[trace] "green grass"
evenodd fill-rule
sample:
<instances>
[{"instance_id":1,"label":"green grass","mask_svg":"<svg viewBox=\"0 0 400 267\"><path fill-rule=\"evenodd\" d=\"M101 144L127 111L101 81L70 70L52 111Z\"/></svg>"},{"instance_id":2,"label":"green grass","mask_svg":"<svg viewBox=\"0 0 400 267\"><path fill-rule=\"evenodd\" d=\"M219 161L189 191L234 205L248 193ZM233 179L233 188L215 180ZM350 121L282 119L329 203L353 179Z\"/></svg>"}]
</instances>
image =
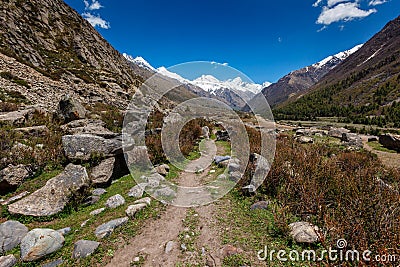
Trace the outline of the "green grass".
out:
<instances>
[{"instance_id":1,"label":"green grass","mask_svg":"<svg viewBox=\"0 0 400 267\"><path fill-rule=\"evenodd\" d=\"M379 142L375 141L373 142L368 142L368 145L375 150L381 151L384 152L393 153L397 153L397 151L386 148L382 146Z\"/></svg>"},{"instance_id":2,"label":"green grass","mask_svg":"<svg viewBox=\"0 0 400 267\"><path fill-rule=\"evenodd\" d=\"M222 154L227 155L229 155L231 152L231 146L230 142L224 141L217 141L215 142L218 147L222 148L223 152Z\"/></svg>"}]
</instances>

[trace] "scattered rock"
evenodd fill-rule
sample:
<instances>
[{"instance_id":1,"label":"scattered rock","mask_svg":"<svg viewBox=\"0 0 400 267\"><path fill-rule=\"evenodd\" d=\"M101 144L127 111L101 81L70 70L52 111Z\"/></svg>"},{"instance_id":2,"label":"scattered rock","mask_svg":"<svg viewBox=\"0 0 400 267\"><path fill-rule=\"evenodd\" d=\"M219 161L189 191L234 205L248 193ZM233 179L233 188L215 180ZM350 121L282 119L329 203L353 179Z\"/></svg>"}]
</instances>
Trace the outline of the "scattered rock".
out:
<instances>
[{"instance_id":1,"label":"scattered rock","mask_svg":"<svg viewBox=\"0 0 400 267\"><path fill-rule=\"evenodd\" d=\"M91 219L89 219L85 220L85 221L81 223L80 227L82 228L85 227L90 220Z\"/></svg>"},{"instance_id":2,"label":"scattered rock","mask_svg":"<svg viewBox=\"0 0 400 267\"><path fill-rule=\"evenodd\" d=\"M65 122L69 122L75 120L84 119L86 115L87 111L78 101L72 98L67 94L63 96L62 97L58 106L57 115L59 118Z\"/></svg>"},{"instance_id":3,"label":"scattered rock","mask_svg":"<svg viewBox=\"0 0 400 267\"><path fill-rule=\"evenodd\" d=\"M110 158L106 159L92 169L90 174L90 178L93 184L108 184L113 174L115 160L114 156Z\"/></svg>"},{"instance_id":4,"label":"scattered rock","mask_svg":"<svg viewBox=\"0 0 400 267\"><path fill-rule=\"evenodd\" d=\"M17 264L17 260L14 255L10 254L12 255L2 256L0 258L0 266L3 267L11 267Z\"/></svg>"},{"instance_id":5,"label":"scattered rock","mask_svg":"<svg viewBox=\"0 0 400 267\"><path fill-rule=\"evenodd\" d=\"M29 194L31 192L25 191L24 191L19 194L8 199L0 203L3 205L8 205L16 201L21 199Z\"/></svg>"},{"instance_id":6,"label":"scattered rock","mask_svg":"<svg viewBox=\"0 0 400 267\"><path fill-rule=\"evenodd\" d=\"M100 155L104 157L112 157L119 154L123 154L122 147L122 143L120 137L111 139L106 139L102 137L88 134L79 134L77 135L66 135L62 137L62 142L64 151L67 158L71 160L82 160L86 161L90 159L93 155Z\"/></svg>"},{"instance_id":7,"label":"scattered rock","mask_svg":"<svg viewBox=\"0 0 400 267\"><path fill-rule=\"evenodd\" d=\"M363 146L362 138L357 134L353 133L343 133L341 141L344 142L346 146L350 146L354 147L358 149L361 149Z\"/></svg>"},{"instance_id":8,"label":"scattered rock","mask_svg":"<svg viewBox=\"0 0 400 267\"><path fill-rule=\"evenodd\" d=\"M214 161L217 165L218 164L222 162L230 160L232 158L229 156L216 156L214 157Z\"/></svg>"},{"instance_id":9,"label":"scattered rock","mask_svg":"<svg viewBox=\"0 0 400 267\"><path fill-rule=\"evenodd\" d=\"M306 136L301 136L297 138L296 137L296 141L300 143L305 144L314 143L314 139L312 137Z\"/></svg>"},{"instance_id":10,"label":"scattered rock","mask_svg":"<svg viewBox=\"0 0 400 267\"><path fill-rule=\"evenodd\" d=\"M100 244L99 242L87 240L78 240L74 245L73 258L85 258L89 256L97 249Z\"/></svg>"},{"instance_id":11,"label":"scattered rock","mask_svg":"<svg viewBox=\"0 0 400 267\"><path fill-rule=\"evenodd\" d=\"M103 195L104 194L108 192L104 189L102 188L97 188L92 191L92 195L99 196Z\"/></svg>"},{"instance_id":12,"label":"scattered rock","mask_svg":"<svg viewBox=\"0 0 400 267\"><path fill-rule=\"evenodd\" d=\"M167 164L163 164L161 165L156 167L157 174L158 173L162 175L165 176L168 174L170 168Z\"/></svg>"},{"instance_id":13,"label":"scattered rock","mask_svg":"<svg viewBox=\"0 0 400 267\"><path fill-rule=\"evenodd\" d=\"M94 195L90 196L86 198L85 199L82 204L84 206L90 206L95 204L100 200L100 196L99 196Z\"/></svg>"},{"instance_id":14,"label":"scattered rock","mask_svg":"<svg viewBox=\"0 0 400 267\"><path fill-rule=\"evenodd\" d=\"M233 246L228 244L229 245L224 246L221 252L223 258L235 255L242 253L243 253L243 250L239 248L237 248Z\"/></svg>"},{"instance_id":15,"label":"scattered rock","mask_svg":"<svg viewBox=\"0 0 400 267\"><path fill-rule=\"evenodd\" d=\"M227 131L218 130L216 133L216 137L217 141L228 141L230 140L229 135Z\"/></svg>"},{"instance_id":16,"label":"scattered rock","mask_svg":"<svg viewBox=\"0 0 400 267\"><path fill-rule=\"evenodd\" d=\"M99 214L103 212L105 209L106 208L100 208L95 210L91 212L90 211L90 215L94 216Z\"/></svg>"},{"instance_id":17,"label":"scattered rock","mask_svg":"<svg viewBox=\"0 0 400 267\"><path fill-rule=\"evenodd\" d=\"M135 214L146 207L148 205L145 203L138 203L140 204L131 205L127 208L125 212L128 217L133 218L134 218Z\"/></svg>"},{"instance_id":18,"label":"scattered rock","mask_svg":"<svg viewBox=\"0 0 400 267\"><path fill-rule=\"evenodd\" d=\"M46 125L40 125L42 126L37 126L18 128L14 129L14 131L19 132L23 134L29 135L40 136L47 135L45 134L49 133L49 130Z\"/></svg>"},{"instance_id":19,"label":"scattered rock","mask_svg":"<svg viewBox=\"0 0 400 267\"><path fill-rule=\"evenodd\" d=\"M121 226L127 223L129 219L128 217L124 217L122 218L116 219L108 222L97 227L95 231L95 234L97 238L101 239L109 236L116 228Z\"/></svg>"},{"instance_id":20,"label":"scattered rock","mask_svg":"<svg viewBox=\"0 0 400 267\"><path fill-rule=\"evenodd\" d=\"M290 234L296 242L301 243L315 243L319 241L319 238L317 233L318 229L318 227L313 225L310 223L301 221L301 222L290 223L289 227L291 230Z\"/></svg>"},{"instance_id":21,"label":"scattered rock","mask_svg":"<svg viewBox=\"0 0 400 267\"><path fill-rule=\"evenodd\" d=\"M147 184L143 183L136 185L129 190L128 195L129 197L140 198L143 196L145 188Z\"/></svg>"},{"instance_id":22,"label":"scattered rock","mask_svg":"<svg viewBox=\"0 0 400 267\"><path fill-rule=\"evenodd\" d=\"M56 231L51 229L40 229L38 228L31 231L22 239L20 247L21 247L21 257L22 261L34 261L39 259L60 249L61 249L64 243L64 239L63 235Z\"/></svg>"},{"instance_id":23,"label":"scattered rock","mask_svg":"<svg viewBox=\"0 0 400 267\"><path fill-rule=\"evenodd\" d=\"M59 258L61 259L58 259L49 263L43 265L42 267L55 267L60 265L64 263L63 259Z\"/></svg>"},{"instance_id":24,"label":"scattered rock","mask_svg":"<svg viewBox=\"0 0 400 267\"><path fill-rule=\"evenodd\" d=\"M344 133L350 133L350 130L343 128L337 128L331 127L328 133L329 136L332 137L341 139Z\"/></svg>"},{"instance_id":25,"label":"scattered rock","mask_svg":"<svg viewBox=\"0 0 400 267\"><path fill-rule=\"evenodd\" d=\"M64 236L68 235L72 230L71 227L67 227L62 229L57 230L57 232L58 232Z\"/></svg>"},{"instance_id":26,"label":"scattered rock","mask_svg":"<svg viewBox=\"0 0 400 267\"><path fill-rule=\"evenodd\" d=\"M119 194L118 194L109 198L106 202L105 206L108 208L116 208L120 206L125 204L125 199Z\"/></svg>"},{"instance_id":27,"label":"scattered rock","mask_svg":"<svg viewBox=\"0 0 400 267\"><path fill-rule=\"evenodd\" d=\"M3 254L11 250L20 244L22 239L23 239L28 232L28 228L24 225L17 221L10 220L0 224L0 254Z\"/></svg>"},{"instance_id":28,"label":"scattered rock","mask_svg":"<svg viewBox=\"0 0 400 267\"><path fill-rule=\"evenodd\" d=\"M7 165L9 166L0 171L0 194L3 194L7 192L12 191L16 189L22 184L24 180L30 176L30 174L26 166L22 165L16 165L18 166L11 165Z\"/></svg>"},{"instance_id":29,"label":"scattered rock","mask_svg":"<svg viewBox=\"0 0 400 267\"><path fill-rule=\"evenodd\" d=\"M45 186L39 189L30 195L10 205L9 206L9 212L13 214L18 214L36 216L48 216L53 215L63 210L70 198L71 194L77 192L88 185L89 179L85 168L78 165L69 164L62 173L47 181Z\"/></svg>"},{"instance_id":30,"label":"scattered rock","mask_svg":"<svg viewBox=\"0 0 400 267\"><path fill-rule=\"evenodd\" d=\"M389 149L394 150L398 152L400 152L400 135L386 134L379 136L379 143L383 146Z\"/></svg>"},{"instance_id":31,"label":"scattered rock","mask_svg":"<svg viewBox=\"0 0 400 267\"><path fill-rule=\"evenodd\" d=\"M134 204L138 204L143 203L147 204L149 206L151 203L151 199L150 197L146 197L135 201Z\"/></svg>"},{"instance_id":32,"label":"scattered rock","mask_svg":"<svg viewBox=\"0 0 400 267\"><path fill-rule=\"evenodd\" d=\"M175 243L173 241L169 241L169 243L168 241L165 247L165 253L168 254L173 250Z\"/></svg>"},{"instance_id":33,"label":"scattered rock","mask_svg":"<svg viewBox=\"0 0 400 267\"><path fill-rule=\"evenodd\" d=\"M0 114L0 122L4 122L9 123L13 125L20 125L24 123L29 115L30 114L31 114L36 110L34 109L28 109L24 110L21 110Z\"/></svg>"},{"instance_id":34,"label":"scattered rock","mask_svg":"<svg viewBox=\"0 0 400 267\"><path fill-rule=\"evenodd\" d=\"M250 208L251 210L262 209L268 209L268 208L270 204L270 202L268 201L261 201L254 203Z\"/></svg>"}]
</instances>

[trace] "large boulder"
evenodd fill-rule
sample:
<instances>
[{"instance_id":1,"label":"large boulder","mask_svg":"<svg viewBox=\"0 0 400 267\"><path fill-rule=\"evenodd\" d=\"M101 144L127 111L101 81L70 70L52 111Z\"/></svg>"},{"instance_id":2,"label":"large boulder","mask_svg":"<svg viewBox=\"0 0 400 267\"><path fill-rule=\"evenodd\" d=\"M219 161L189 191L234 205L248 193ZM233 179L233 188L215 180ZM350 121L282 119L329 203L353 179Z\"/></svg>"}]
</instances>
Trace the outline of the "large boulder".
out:
<instances>
[{"instance_id":1,"label":"large boulder","mask_svg":"<svg viewBox=\"0 0 400 267\"><path fill-rule=\"evenodd\" d=\"M93 184L105 184L109 183L114 171L115 158L111 157L103 161L92 169L90 175L90 179Z\"/></svg>"},{"instance_id":2,"label":"large boulder","mask_svg":"<svg viewBox=\"0 0 400 267\"><path fill-rule=\"evenodd\" d=\"M82 160L86 161L91 159L92 156L112 157L119 154L123 154L122 147L122 143L121 138L106 139L102 137L88 134L80 134L76 135L66 135L62 137L62 142L65 154L69 160Z\"/></svg>"},{"instance_id":3,"label":"large boulder","mask_svg":"<svg viewBox=\"0 0 400 267\"><path fill-rule=\"evenodd\" d=\"M26 262L27 261L34 261L61 249L64 243L64 238L62 234L54 230L50 229L41 229L37 228L32 230L25 236L21 242L21 260Z\"/></svg>"},{"instance_id":4,"label":"large boulder","mask_svg":"<svg viewBox=\"0 0 400 267\"><path fill-rule=\"evenodd\" d=\"M13 214L18 214L36 216L48 216L56 214L64 209L72 194L76 193L84 187L88 186L89 180L85 167L77 165L69 164L62 173L47 181L46 185L28 196L10 205L9 206L9 212Z\"/></svg>"},{"instance_id":5,"label":"large boulder","mask_svg":"<svg viewBox=\"0 0 400 267\"><path fill-rule=\"evenodd\" d=\"M128 217L124 217L122 218L116 219L108 222L97 227L95 231L95 234L97 238L101 239L109 236L116 228L121 226L127 223L129 219Z\"/></svg>"},{"instance_id":6,"label":"large boulder","mask_svg":"<svg viewBox=\"0 0 400 267\"><path fill-rule=\"evenodd\" d=\"M69 94L62 96L62 97L59 103L57 113L58 117L65 122L69 122L75 120L84 119L86 115L87 111L78 101L72 98L68 95Z\"/></svg>"},{"instance_id":7,"label":"large boulder","mask_svg":"<svg viewBox=\"0 0 400 267\"><path fill-rule=\"evenodd\" d=\"M341 139L344 133L350 133L350 130L343 128L339 128L331 127L328 133L329 136L332 137Z\"/></svg>"},{"instance_id":8,"label":"large boulder","mask_svg":"<svg viewBox=\"0 0 400 267\"><path fill-rule=\"evenodd\" d=\"M105 124L104 122L100 120L88 119L84 119L80 120L72 121L62 126L61 127L61 128L65 133L70 135L85 134L89 134L99 136L106 138L112 138L118 136L118 134L113 132L112 132L106 128L105 129Z\"/></svg>"},{"instance_id":9,"label":"large boulder","mask_svg":"<svg viewBox=\"0 0 400 267\"><path fill-rule=\"evenodd\" d=\"M21 241L25 236L28 232L28 228L24 225L17 221L10 220L0 224L0 254L3 254L14 248L19 245Z\"/></svg>"},{"instance_id":10,"label":"large boulder","mask_svg":"<svg viewBox=\"0 0 400 267\"><path fill-rule=\"evenodd\" d=\"M290 234L295 241L299 243L309 243L309 244L318 242L319 241L319 237L317 233L318 231L318 227L313 225L310 223L300 221L302 222L298 222L292 223L289 226L290 230L291 228Z\"/></svg>"},{"instance_id":11,"label":"large boulder","mask_svg":"<svg viewBox=\"0 0 400 267\"><path fill-rule=\"evenodd\" d=\"M30 176L30 174L26 166L22 165L12 166L14 165L10 165L4 169L0 171L0 194L3 194L7 192L12 191L18 188L18 186L22 184L24 180Z\"/></svg>"},{"instance_id":12,"label":"large boulder","mask_svg":"<svg viewBox=\"0 0 400 267\"><path fill-rule=\"evenodd\" d=\"M400 135L386 134L379 136L379 143L383 146L389 149L396 150L394 151L400 152Z\"/></svg>"},{"instance_id":13,"label":"large boulder","mask_svg":"<svg viewBox=\"0 0 400 267\"><path fill-rule=\"evenodd\" d=\"M74 258L85 258L89 256L97 249L100 244L99 242L87 240L79 240L74 244L73 257Z\"/></svg>"},{"instance_id":14,"label":"large boulder","mask_svg":"<svg viewBox=\"0 0 400 267\"><path fill-rule=\"evenodd\" d=\"M11 123L9 124L16 125L21 125L26 122L27 118L31 115L30 114L34 113L35 109L30 108L30 109L21 110L10 112L0 114L0 122Z\"/></svg>"}]
</instances>

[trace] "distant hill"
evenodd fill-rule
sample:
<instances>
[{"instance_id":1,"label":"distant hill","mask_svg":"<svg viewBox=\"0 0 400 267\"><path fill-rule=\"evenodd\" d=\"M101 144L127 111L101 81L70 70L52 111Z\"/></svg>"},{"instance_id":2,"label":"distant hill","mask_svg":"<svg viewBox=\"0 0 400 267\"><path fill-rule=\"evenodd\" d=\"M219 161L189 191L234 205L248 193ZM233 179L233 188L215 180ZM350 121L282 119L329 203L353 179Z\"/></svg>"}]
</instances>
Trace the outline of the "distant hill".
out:
<instances>
[{"instance_id":1,"label":"distant hill","mask_svg":"<svg viewBox=\"0 0 400 267\"><path fill-rule=\"evenodd\" d=\"M274 109L274 113L277 119L313 119L317 117L329 117L333 116L344 117L346 121L351 122L368 124L400 126L400 16L391 21L379 32L375 35L357 51L329 72L315 85L310 89L309 93L297 95L283 104Z\"/></svg>"}]
</instances>

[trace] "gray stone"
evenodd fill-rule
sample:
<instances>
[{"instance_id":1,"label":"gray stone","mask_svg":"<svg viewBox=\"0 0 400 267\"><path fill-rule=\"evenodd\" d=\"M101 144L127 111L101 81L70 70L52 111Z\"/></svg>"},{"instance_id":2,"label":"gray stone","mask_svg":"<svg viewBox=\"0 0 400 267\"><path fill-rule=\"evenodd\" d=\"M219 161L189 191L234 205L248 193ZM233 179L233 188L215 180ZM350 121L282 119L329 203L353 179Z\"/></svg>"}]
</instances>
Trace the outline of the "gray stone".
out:
<instances>
[{"instance_id":1,"label":"gray stone","mask_svg":"<svg viewBox=\"0 0 400 267\"><path fill-rule=\"evenodd\" d=\"M57 113L58 117L64 121L65 122L69 122L74 120L83 119L85 118L87 111L78 101L72 98L67 94L67 95L62 96L62 97L59 103Z\"/></svg>"},{"instance_id":2,"label":"gray stone","mask_svg":"<svg viewBox=\"0 0 400 267\"><path fill-rule=\"evenodd\" d=\"M46 264L42 265L42 267L55 267L60 265L64 263L63 259L57 259L57 260L50 262Z\"/></svg>"},{"instance_id":3,"label":"gray stone","mask_svg":"<svg viewBox=\"0 0 400 267\"><path fill-rule=\"evenodd\" d=\"M136 185L129 190L128 195L129 197L140 198L143 196L145 188L147 184L143 183Z\"/></svg>"},{"instance_id":4,"label":"gray stone","mask_svg":"<svg viewBox=\"0 0 400 267\"><path fill-rule=\"evenodd\" d=\"M68 159L73 160L90 160L93 155L97 156L112 157L119 154L123 154L122 147L122 143L120 138L106 139L102 137L88 134L79 134L77 135L66 135L62 137L62 141L64 152Z\"/></svg>"},{"instance_id":5,"label":"gray stone","mask_svg":"<svg viewBox=\"0 0 400 267\"><path fill-rule=\"evenodd\" d=\"M0 171L0 194L3 194L9 191L15 190L16 189L22 184L25 179L29 177L29 172L25 166L23 165L18 165L16 166L10 165L4 169Z\"/></svg>"},{"instance_id":6,"label":"gray stone","mask_svg":"<svg viewBox=\"0 0 400 267\"><path fill-rule=\"evenodd\" d=\"M68 235L72 230L71 227L67 227L62 229L57 230L57 232L58 232L64 236Z\"/></svg>"},{"instance_id":7,"label":"gray stone","mask_svg":"<svg viewBox=\"0 0 400 267\"><path fill-rule=\"evenodd\" d=\"M18 128L14 129L14 131L22 133L22 134L33 135L37 136L40 135L42 136L47 134L48 132L49 134L49 130L46 125L40 125L42 126L37 126Z\"/></svg>"},{"instance_id":8,"label":"gray stone","mask_svg":"<svg viewBox=\"0 0 400 267\"><path fill-rule=\"evenodd\" d=\"M128 217L124 217L122 218L116 219L108 222L97 227L95 231L95 234L97 238L101 239L109 236L116 228L121 226L127 223L129 219Z\"/></svg>"},{"instance_id":9,"label":"gray stone","mask_svg":"<svg viewBox=\"0 0 400 267\"><path fill-rule=\"evenodd\" d=\"M137 204L144 203L148 205L152 204L151 203L151 199L150 197L146 197L135 201L134 204Z\"/></svg>"},{"instance_id":10,"label":"gray stone","mask_svg":"<svg viewBox=\"0 0 400 267\"><path fill-rule=\"evenodd\" d=\"M297 142L304 144L314 143L314 139L312 137L306 136L301 136L297 138L296 137Z\"/></svg>"},{"instance_id":11,"label":"gray stone","mask_svg":"<svg viewBox=\"0 0 400 267\"><path fill-rule=\"evenodd\" d=\"M74 245L73 258L85 258L91 255L97 249L100 244L99 242L87 240L78 240Z\"/></svg>"},{"instance_id":12,"label":"gray stone","mask_svg":"<svg viewBox=\"0 0 400 267\"><path fill-rule=\"evenodd\" d=\"M3 267L11 267L17 264L17 260L14 255L10 254L12 255L2 256L0 258L0 266Z\"/></svg>"},{"instance_id":13,"label":"gray stone","mask_svg":"<svg viewBox=\"0 0 400 267\"><path fill-rule=\"evenodd\" d=\"M290 224L289 227L291 229L290 234L295 241L299 243L315 243L319 241L319 237L317 233L318 229L318 227L311 224L312 223L304 222L296 222Z\"/></svg>"},{"instance_id":14,"label":"gray stone","mask_svg":"<svg viewBox=\"0 0 400 267\"><path fill-rule=\"evenodd\" d=\"M97 188L92 191L92 195L99 196L103 195L103 194L107 193L107 190L106 190L102 188Z\"/></svg>"},{"instance_id":15,"label":"gray stone","mask_svg":"<svg viewBox=\"0 0 400 267\"><path fill-rule=\"evenodd\" d=\"M168 174L170 168L167 164L163 164L161 165L156 167L157 174L158 173L162 175L165 176Z\"/></svg>"},{"instance_id":16,"label":"gray stone","mask_svg":"<svg viewBox=\"0 0 400 267\"><path fill-rule=\"evenodd\" d=\"M90 215L94 216L99 214L103 212L105 209L106 208L100 208L95 210L91 212L90 211Z\"/></svg>"},{"instance_id":17,"label":"gray stone","mask_svg":"<svg viewBox=\"0 0 400 267\"><path fill-rule=\"evenodd\" d=\"M47 181L45 186L39 189L30 195L10 205L9 206L9 212L13 214L18 214L36 216L48 216L56 214L64 209L64 208L69 201L72 194L87 186L88 185L89 179L85 168L78 165L69 164L62 173Z\"/></svg>"},{"instance_id":18,"label":"gray stone","mask_svg":"<svg viewBox=\"0 0 400 267\"><path fill-rule=\"evenodd\" d=\"M229 135L227 131L223 131L219 130L216 133L216 137L217 141L229 141L230 139Z\"/></svg>"},{"instance_id":19,"label":"gray stone","mask_svg":"<svg viewBox=\"0 0 400 267\"><path fill-rule=\"evenodd\" d=\"M204 138L209 139L209 137L210 131L208 126L204 126L203 128L202 126L202 134Z\"/></svg>"},{"instance_id":20,"label":"gray stone","mask_svg":"<svg viewBox=\"0 0 400 267\"><path fill-rule=\"evenodd\" d=\"M264 209L268 209L268 207L270 204L270 202L268 201L259 201L255 203L250 207L251 210Z\"/></svg>"},{"instance_id":21,"label":"gray stone","mask_svg":"<svg viewBox=\"0 0 400 267\"><path fill-rule=\"evenodd\" d=\"M386 134L379 136L379 143L383 146L389 149L394 150L398 152L400 152L400 135Z\"/></svg>"},{"instance_id":22,"label":"gray stone","mask_svg":"<svg viewBox=\"0 0 400 267\"><path fill-rule=\"evenodd\" d=\"M90 206L95 204L100 200L100 196L94 195L87 197L82 204L84 206Z\"/></svg>"},{"instance_id":23,"label":"gray stone","mask_svg":"<svg viewBox=\"0 0 400 267\"><path fill-rule=\"evenodd\" d=\"M105 129L105 124L104 122L100 120L86 119L81 119L83 120L78 120L70 122L69 123L62 126L61 127L61 128L65 133L70 135L85 134L89 134L106 138L112 138L118 136L118 134L112 132L106 128Z\"/></svg>"},{"instance_id":24,"label":"gray stone","mask_svg":"<svg viewBox=\"0 0 400 267\"><path fill-rule=\"evenodd\" d=\"M30 114L34 112L34 109L27 109L25 110L21 110L0 114L0 122L4 122L9 123L15 125L20 125L24 123L29 115Z\"/></svg>"},{"instance_id":25,"label":"gray stone","mask_svg":"<svg viewBox=\"0 0 400 267\"><path fill-rule=\"evenodd\" d=\"M172 198L176 197L176 192L172 189L169 187L163 187L165 188L161 188L154 191L154 193L153 193L155 198Z\"/></svg>"},{"instance_id":26,"label":"gray stone","mask_svg":"<svg viewBox=\"0 0 400 267\"><path fill-rule=\"evenodd\" d=\"M146 207L148 205L145 203L141 203L133 205L128 206L128 207L125 212L128 217L133 218L134 218L135 214Z\"/></svg>"},{"instance_id":27,"label":"gray stone","mask_svg":"<svg viewBox=\"0 0 400 267\"><path fill-rule=\"evenodd\" d=\"M116 208L120 206L125 204L125 199L119 194L118 194L111 197L106 201L105 206L108 208Z\"/></svg>"},{"instance_id":28,"label":"gray stone","mask_svg":"<svg viewBox=\"0 0 400 267\"><path fill-rule=\"evenodd\" d=\"M20 247L21 247L21 257L22 261L34 261L61 249L64 243L64 239L63 235L56 231L51 229L41 229L37 228L32 230L22 239Z\"/></svg>"},{"instance_id":29,"label":"gray stone","mask_svg":"<svg viewBox=\"0 0 400 267\"><path fill-rule=\"evenodd\" d=\"M21 199L29 194L31 192L25 191L24 191L19 194L8 199L0 203L3 205L8 205L16 201Z\"/></svg>"},{"instance_id":30,"label":"gray stone","mask_svg":"<svg viewBox=\"0 0 400 267\"><path fill-rule=\"evenodd\" d=\"M232 158L229 156L215 156L214 158L214 162L217 164L221 163L221 162L230 160Z\"/></svg>"},{"instance_id":31,"label":"gray stone","mask_svg":"<svg viewBox=\"0 0 400 267\"><path fill-rule=\"evenodd\" d=\"M375 136L368 136L368 142L378 142L379 141L379 137Z\"/></svg>"},{"instance_id":32,"label":"gray stone","mask_svg":"<svg viewBox=\"0 0 400 267\"><path fill-rule=\"evenodd\" d=\"M342 138L342 142L344 142L346 146L351 146L359 149L363 147L363 144L362 139L358 134L352 133L343 133Z\"/></svg>"},{"instance_id":33,"label":"gray stone","mask_svg":"<svg viewBox=\"0 0 400 267\"><path fill-rule=\"evenodd\" d=\"M10 220L0 224L0 253L3 254L11 250L20 244L21 241L25 236L28 232L28 228L24 225L17 221Z\"/></svg>"},{"instance_id":34,"label":"gray stone","mask_svg":"<svg viewBox=\"0 0 400 267\"><path fill-rule=\"evenodd\" d=\"M94 184L107 184L110 180L113 174L114 168L115 160L114 156L103 161L92 169L90 175L91 182Z\"/></svg>"},{"instance_id":35,"label":"gray stone","mask_svg":"<svg viewBox=\"0 0 400 267\"><path fill-rule=\"evenodd\" d=\"M165 247L165 253L168 254L172 251L175 245L176 244L172 241L171 241L167 242L167 243Z\"/></svg>"}]
</instances>

